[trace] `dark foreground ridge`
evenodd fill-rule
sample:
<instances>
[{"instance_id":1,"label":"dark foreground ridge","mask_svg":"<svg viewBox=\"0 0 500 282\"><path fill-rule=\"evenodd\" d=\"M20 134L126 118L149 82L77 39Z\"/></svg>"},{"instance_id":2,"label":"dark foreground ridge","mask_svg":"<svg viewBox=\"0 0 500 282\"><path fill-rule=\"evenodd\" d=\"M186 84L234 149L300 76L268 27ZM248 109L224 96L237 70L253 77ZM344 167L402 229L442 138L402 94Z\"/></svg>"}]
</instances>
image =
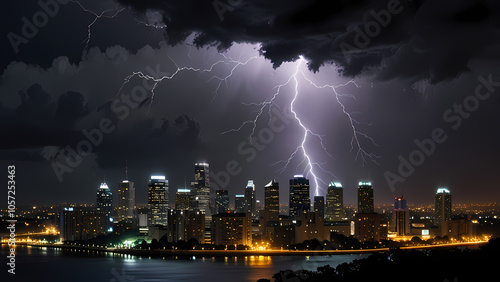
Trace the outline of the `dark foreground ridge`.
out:
<instances>
[{"instance_id":1,"label":"dark foreground ridge","mask_svg":"<svg viewBox=\"0 0 500 282\"><path fill-rule=\"evenodd\" d=\"M343 263L334 268L327 265L318 267L317 271L299 270L295 271L289 270L283 270L273 276L275 282L324 281L334 282L371 281L385 281L389 282L416 281L456 282L481 281L497 281L500 264L500 238L490 239L487 244L475 250L452 248L448 249L406 250L397 249L386 252L373 253L367 258L355 260L350 263ZM257 282L272 281L269 279L261 279Z\"/></svg>"}]
</instances>

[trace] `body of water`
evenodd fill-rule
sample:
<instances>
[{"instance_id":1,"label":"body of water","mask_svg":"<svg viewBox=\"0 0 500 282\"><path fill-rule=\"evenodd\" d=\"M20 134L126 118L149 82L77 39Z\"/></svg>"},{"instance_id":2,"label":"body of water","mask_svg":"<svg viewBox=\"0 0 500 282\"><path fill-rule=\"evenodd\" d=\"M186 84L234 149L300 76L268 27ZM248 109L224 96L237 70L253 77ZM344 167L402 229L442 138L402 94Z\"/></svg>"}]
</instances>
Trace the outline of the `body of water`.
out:
<instances>
[{"instance_id":1,"label":"body of water","mask_svg":"<svg viewBox=\"0 0 500 282\"><path fill-rule=\"evenodd\" d=\"M261 256L205 258L201 257L192 257L183 259L165 258L151 258L94 251L58 249L43 247L17 246L16 255L16 275L8 274L9 265L3 263L0 277L7 277L8 280L0 279L4 281L56 281L87 282L168 281L201 281L205 282L226 281L250 281L254 282L261 278L271 279L273 275L281 270L291 269L295 270L302 269L316 270L317 267L328 264L333 267L339 264L370 256L367 254L347 254L328 256ZM7 262L8 249L6 245L2 245L0 253L3 262Z\"/></svg>"}]
</instances>

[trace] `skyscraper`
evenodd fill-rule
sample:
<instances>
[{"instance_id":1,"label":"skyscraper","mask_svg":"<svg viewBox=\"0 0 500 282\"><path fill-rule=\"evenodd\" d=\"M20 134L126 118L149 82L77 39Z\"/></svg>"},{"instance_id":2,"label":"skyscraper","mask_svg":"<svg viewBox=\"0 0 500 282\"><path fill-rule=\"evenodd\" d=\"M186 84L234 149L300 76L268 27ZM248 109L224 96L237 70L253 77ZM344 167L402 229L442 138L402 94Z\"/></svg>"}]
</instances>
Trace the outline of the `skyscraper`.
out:
<instances>
[{"instance_id":1,"label":"skyscraper","mask_svg":"<svg viewBox=\"0 0 500 282\"><path fill-rule=\"evenodd\" d=\"M248 180L247 187L246 185L245 192L245 212L247 212L251 213L252 217L256 217L256 205L255 186L252 180Z\"/></svg>"},{"instance_id":2,"label":"skyscraper","mask_svg":"<svg viewBox=\"0 0 500 282\"><path fill-rule=\"evenodd\" d=\"M326 204L325 221L342 221L344 217L343 204L343 190L342 186L340 182L331 182L328 188L326 198Z\"/></svg>"},{"instance_id":3,"label":"skyscraper","mask_svg":"<svg viewBox=\"0 0 500 282\"><path fill-rule=\"evenodd\" d=\"M194 171L195 175L194 176L194 180L192 183L192 187L194 191L191 192L195 195L193 208L197 209L204 212L208 220L209 215L211 218L210 207L210 188L209 167L208 163L203 162L201 163L195 163Z\"/></svg>"},{"instance_id":4,"label":"skyscraper","mask_svg":"<svg viewBox=\"0 0 500 282\"><path fill-rule=\"evenodd\" d=\"M167 226L168 216L168 205L169 201L168 190L168 180L165 179L165 176L153 175L149 181L148 190L148 226L160 225Z\"/></svg>"},{"instance_id":5,"label":"skyscraper","mask_svg":"<svg viewBox=\"0 0 500 282\"><path fill-rule=\"evenodd\" d=\"M190 208L190 196L191 190L189 189L182 188L178 188L177 193L176 191L175 208L177 210L186 210Z\"/></svg>"},{"instance_id":6,"label":"skyscraper","mask_svg":"<svg viewBox=\"0 0 500 282\"><path fill-rule=\"evenodd\" d=\"M238 213L244 213L246 212L245 197L244 195L235 195L235 212Z\"/></svg>"},{"instance_id":7,"label":"skyscraper","mask_svg":"<svg viewBox=\"0 0 500 282\"><path fill-rule=\"evenodd\" d=\"M409 213L407 209L406 200L405 200L401 197L396 197L395 199L394 208L393 221L394 231L397 232L398 237L399 236L405 236L405 235L410 233Z\"/></svg>"},{"instance_id":8,"label":"skyscraper","mask_svg":"<svg viewBox=\"0 0 500 282\"><path fill-rule=\"evenodd\" d=\"M216 190L216 197L215 199L216 209L215 213L217 214L222 213L227 213L229 209L229 199L228 190Z\"/></svg>"},{"instance_id":9,"label":"skyscraper","mask_svg":"<svg viewBox=\"0 0 500 282\"><path fill-rule=\"evenodd\" d=\"M359 182L358 191L358 213L362 213L364 214L369 213L373 213L374 211L374 204L373 191L371 182Z\"/></svg>"},{"instance_id":10,"label":"skyscraper","mask_svg":"<svg viewBox=\"0 0 500 282\"><path fill-rule=\"evenodd\" d=\"M310 206L311 204L309 192L309 180L302 175L295 175L293 179L290 179L290 183L289 210L289 215L293 217L300 216L303 211L310 211Z\"/></svg>"},{"instance_id":11,"label":"skyscraper","mask_svg":"<svg viewBox=\"0 0 500 282\"><path fill-rule=\"evenodd\" d=\"M439 188L436 193L435 200L435 211L434 224L440 228L442 222L446 221L451 220L452 208L452 199L450 190L446 188Z\"/></svg>"},{"instance_id":12,"label":"skyscraper","mask_svg":"<svg viewBox=\"0 0 500 282\"><path fill-rule=\"evenodd\" d=\"M118 221L121 221L134 218L135 202L135 190L134 183L128 180L124 180L118 183L118 210L117 208Z\"/></svg>"},{"instance_id":13,"label":"skyscraper","mask_svg":"<svg viewBox=\"0 0 500 282\"><path fill-rule=\"evenodd\" d=\"M96 194L97 205L96 206L97 211L103 211L105 217L106 223L105 227L107 232L112 232L113 220L112 215L113 211L112 202L112 193L106 183L101 183L101 184Z\"/></svg>"},{"instance_id":14,"label":"skyscraper","mask_svg":"<svg viewBox=\"0 0 500 282\"><path fill-rule=\"evenodd\" d=\"M324 219L325 205L325 201L323 196L315 196L314 199L314 211L318 213L319 217L322 219Z\"/></svg>"},{"instance_id":15,"label":"skyscraper","mask_svg":"<svg viewBox=\"0 0 500 282\"><path fill-rule=\"evenodd\" d=\"M265 210L270 212L270 214L273 219L277 219L279 215L279 183L278 181L277 183L275 179L273 179L264 187L265 191L265 199L264 208Z\"/></svg>"}]
</instances>

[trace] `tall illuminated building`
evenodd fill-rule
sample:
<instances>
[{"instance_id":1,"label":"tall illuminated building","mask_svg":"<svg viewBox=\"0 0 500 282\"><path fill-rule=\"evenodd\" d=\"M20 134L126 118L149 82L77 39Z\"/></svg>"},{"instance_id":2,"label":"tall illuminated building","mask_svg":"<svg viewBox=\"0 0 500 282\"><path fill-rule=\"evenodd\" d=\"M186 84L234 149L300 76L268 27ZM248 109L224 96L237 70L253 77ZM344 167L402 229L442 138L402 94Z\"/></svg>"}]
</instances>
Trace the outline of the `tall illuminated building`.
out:
<instances>
[{"instance_id":1,"label":"tall illuminated building","mask_svg":"<svg viewBox=\"0 0 500 282\"><path fill-rule=\"evenodd\" d=\"M247 187L246 185L245 192L245 212L251 213L251 214L254 218L256 215L256 203L255 186L253 182L253 180L248 180Z\"/></svg>"},{"instance_id":2,"label":"tall illuminated building","mask_svg":"<svg viewBox=\"0 0 500 282\"><path fill-rule=\"evenodd\" d=\"M211 215L210 210L210 187L209 168L209 164L205 162L200 163L195 163L194 170L195 175L194 176L194 180L191 184L193 189L192 194L194 194L193 208L205 212L206 216Z\"/></svg>"},{"instance_id":3,"label":"tall illuminated building","mask_svg":"<svg viewBox=\"0 0 500 282\"><path fill-rule=\"evenodd\" d=\"M264 187L265 201L264 206L264 210L269 211L272 218L273 219L278 219L279 213L279 183L278 181L277 183L275 179L273 179Z\"/></svg>"},{"instance_id":4,"label":"tall illuminated building","mask_svg":"<svg viewBox=\"0 0 500 282\"><path fill-rule=\"evenodd\" d=\"M452 198L450 190L446 188L438 188L435 197L435 211L434 224L440 228L442 222L451 220L452 210Z\"/></svg>"},{"instance_id":5,"label":"tall illuminated building","mask_svg":"<svg viewBox=\"0 0 500 282\"><path fill-rule=\"evenodd\" d=\"M112 193L107 184L105 183L101 183L99 188L96 194L96 207L97 211L103 211L106 221L106 231L108 232L112 232L113 220L112 216L113 212L112 199L113 201Z\"/></svg>"},{"instance_id":6,"label":"tall illuminated building","mask_svg":"<svg viewBox=\"0 0 500 282\"><path fill-rule=\"evenodd\" d=\"M358 213L364 213L362 214L370 213L374 213L374 204L373 191L371 182L367 181L361 182L359 182L358 189Z\"/></svg>"},{"instance_id":7,"label":"tall illuminated building","mask_svg":"<svg viewBox=\"0 0 500 282\"><path fill-rule=\"evenodd\" d=\"M229 209L229 197L228 190L216 190L215 202L216 210L215 214L223 213L227 213Z\"/></svg>"},{"instance_id":8,"label":"tall illuminated building","mask_svg":"<svg viewBox=\"0 0 500 282\"><path fill-rule=\"evenodd\" d=\"M314 206L314 211L318 214L321 219L324 219L325 207L325 201L323 196L315 196L314 199L314 203L313 208Z\"/></svg>"},{"instance_id":9,"label":"tall illuminated building","mask_svg":"<svg viewBox=\"0 0 500 282\"><path fill-rule=\"evenodd\" d=\"M238 213L245 213L246 211L245 199L245 195L235 195L235 212Z\"/></svg>"},{"instance_id":10,"label":"tall illuminated building","mask_svg":"<svg viewBox=\"0 0 500 282\"><path fill-rule=\"evenodd\" d=\"M404 236L410 233L410 229L409 214L407 207L406 200L405 200L401 197L397 197L396 196L394 205L393 222L394 230L397 234L399 236Z\"/></svg>"},{"instance_id":11,"label":"tall illuminated building","mask_svg":"<svg viewBox=\"0 0 500 282\"><path fill-rule=\"evenodd\" d=\"M342 186L340 182L331 182L328 188L326 198L326 202L325 221L342 221L344 217L343 204L343 190Z\"/></svg>"},{"instance_id":12,"label":"tall illuminated building","mask_svg":"<svg viewBox=\"0 0 500 282\"><path fill-rule=\"evenodd\" d=\"M175 208L177 210L188 210L190 207L190 198L191 190L189 189L182 188L178 188L177 193L176 191Z\"/></svg>"},{"instance_id":13,"label":"tall illuminated building","mask_svg":"<svg viewBox=\"0 0 500 282\"><path fill-rule=\"evenodd\" d=\"M148 188L148 226L153 226L158 225L167 226L168 216L168 205L169 201L168 188L168 180L165 179L165 176L157 175L153 175L149 181Z\"/></svg>"},{"instance_id":14,"label":"tall illuminated building","mask_svg":"<svg viewBox=\"0 0 500 282\"><path fill-rule=\"evenodd\" d=\"M302 212L310 211L311 202L309 192L309 180L302 175L295 175L293 179L290 179L289 186L290 190L289 203L289 215L292 217L296 217L302 215Z\"/></svg>"},{"instance_id":15,"label":"tall illuminated building","mask_svg":"<svg viewBox=\"0 0 500 282\"><path fill-rule=\"evenodd\" d=\"M123 221L129 219L134 219L135 201L135 190L134 183L128 180L124 180L118 183L118 204L117 211L118 221Z\"/></svg>"}]
</instances>

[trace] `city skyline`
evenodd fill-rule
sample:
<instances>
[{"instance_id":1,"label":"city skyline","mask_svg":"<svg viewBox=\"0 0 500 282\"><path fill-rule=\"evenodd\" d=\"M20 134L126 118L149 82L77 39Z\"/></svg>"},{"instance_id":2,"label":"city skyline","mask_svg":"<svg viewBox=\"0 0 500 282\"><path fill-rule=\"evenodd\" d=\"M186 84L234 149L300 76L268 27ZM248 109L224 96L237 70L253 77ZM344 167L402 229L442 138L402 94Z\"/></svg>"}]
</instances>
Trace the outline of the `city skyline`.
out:
<instances>
[{"instance_id":1,"label":"city skyline","mask_svg":"<svg viewBox=\"0 0 500 282\"><path fill-rule=\"evenodd\" d=\"M98 281L171 279L195 281L347 280L382 276L394 280L404 280L415 264L424 267L410 278L430 277L437 281L472 280L494 270L494 255L500 246L500 189L497 178L500 152L500 118L496 115L500 89L500 2L493 0L442 1L418 0L329 1L325 0L211 0L38 0L34 1L4 1L4 15L0 19L0 133L0 165L7 176L6 199L0 202L0 241L5 270L24 282L52 276L54 281Z\"/></svg>"},{"instance_id":2,"label":"city skyline","mask_svg":"<svg viewBox=\"0 0 500 282\"><path fill-rule=\"evenodd\" d=\"M302 175L293 175L293 178L289 179L290 185L288 192L288 200L281 199L277 196L282 189L279 188L279 183L274 179L270 180L265 186L261 187L263 197L260 199L255 196L258 189L252 180L248 180L245 189L245 194L233 194L231 198L228 190L211 190L209 197L210 212L218 213L219 207L227 212L230 207L233 210L238 210L236 201L237 197L241 199L242 208L240 212L260 212L257 208L257 202L263 203L261 206L263 211L269 209L266 205L273 205L273 210L277 200L279 204L278 212L285 205L289 210L289 204L292 199L291 194L292 183L301 183L307 187L309 180ZM407 200L397 195L392 203L375 203L374 190L371 181L364 180L358 182L357 189L357 204L353 204L345 203L343 197L343 186L339 181L329 183L329 189L325 196L312 196L313 192L309 191L309 211L317 211L314 204L317 200L321 200L325 219L330 216L342 221L344 205L358 207L357 213L373 213L376 206L393 204L395 211L399 210L404 211L407 209ZM428 202L427 205L433 205L437 213L441 210L436 217L436 221L443 221L441 218L451 219L451 192L449 188L437 187L434 196L434 202ZM170 197L167 197L168 209L200 209L192 205L193 199L193 192L198 181L192 181L190 187L184 186L174 191L174 196L173 201L169 202ZM97 194L97 202L96 207L99 205L101 190L105 189L106 193L106 201L112 201L112 193L106 182L101 182ZM169 181L164 175L151 175L149 182L149 187L152 181L165 181L168 192L168 185ZM120 217L121 209L122 205L120 201L130 203L119 197L116 207L117 211L117 216ZM120 194L120 187L125 184L134 186L134 182L128 180L124 180L118 183L118 191ZM206 168L210 165L206 162L202 162ZM197 169L199 163L195 163L195 172ZM266 193L270 196L266 203ZM135 202L135 187L134 194L131 194ZM199 178L199 174L195 173L195 178ZM204 184L210 186L209 180ZM419 205L419 203L413 203L409 205ZM136 205L144 205L144 203ZM362 210L358 209L362 206Z\"/></svg>"},{"instance_id":3,"label":"city skyline","mask_svg":"<svg viewBox=\"0 0 500 282\"><path fill-rule=\"evenodd\" d=\"M114 191L117 193L113 198L119 201L111 200L117 203L117 207L120 206L120 198L119 194L121 185L130 185L133 187L135 187L135 182L128 180L119 181L117 185L108 185L109 181L105 182L99 181L101 190L105 185L109 191L112 196ZM169 198L175 199L171 202L168 205L174 207L176 203L177 195L184 194L190 194L190 201L192 201L192 196L193 186L186 186L184 185L171 191L174 191L169 193ZM275 179L271 179L271 182L269 182L265 185L258 186L254 184L253 180L247 180L246 183L247 183L246 187L247 189L250 182L253 187L255 193L260 195L254 199L260 201L263 203L265 202L265 194L266 186L269 185L275 181ZM429 199L427 201L419 202L412 202L413 205L430 204L435 205L436 201L436 193L445 190L449 193L451 193L449 188L445 188L437 186L431 189L438 190L429 195ZM355 200L351 202L347 202L343 201L344 205L358 206L360 198L359 197L359 187L363 184L368 184L371 188L371 181L359 181L355 188ZM244 199L245 197L244 193L240 195L236 192L229 189L222 190L215 190L211 193L212 197L212 202L218 191L224 191L228 193L229 200L230 199L234 199L235 196L242 196ZM393 204L394 197L389 199L391 200L385 201L377 201L377 203L373 200L371 200L375 203L373 204L384 205ZM282 197L278 197L280 206L284 205L288 206L289 202L289 198L287 195L286 200ZM336 181L330 183L329 187L335 187L343 189L344 188L340 182ZM148 183L144 184L146 188L144 189L146 196L146 201L138 203L136 202L137 205L143 205L147 204ZM327 197L328 191L323 195L321 195L324 199L325 210L327 207ZM166 176L151 175L151 177L160 177L165 179L168 183L170 181ZM310 190L310 199L312 199L310 206L313 207L314 197L312 192ZM92 204L93 200L89 202L71 202L77 204ZM471 204L476 204L478 203L464 201L466 202L458 202L456 203ZM283 193L284 189L280 188L277 192ZM234 206L234 201L230 200L231 206ZM133 190L134 200L135 202L135 188ZM56 202L52 202L47 205L54 204L59 204ZM372 199L377 197L370 195ZM399 198L399 196L395 194L395 198ZM61 203L66 203L69 201L62 201ZM33 204L35 203L27 203L27 205ZM371 192L374 193L373 187ZM170 193L173 193L173 198ZM149 177L147 181L151 180ZM300 175L294 175L295 177ZM116 187L114 190L112 187ZM405 201L406 203L406 196Z\"/></svg>"}]
</instances>

